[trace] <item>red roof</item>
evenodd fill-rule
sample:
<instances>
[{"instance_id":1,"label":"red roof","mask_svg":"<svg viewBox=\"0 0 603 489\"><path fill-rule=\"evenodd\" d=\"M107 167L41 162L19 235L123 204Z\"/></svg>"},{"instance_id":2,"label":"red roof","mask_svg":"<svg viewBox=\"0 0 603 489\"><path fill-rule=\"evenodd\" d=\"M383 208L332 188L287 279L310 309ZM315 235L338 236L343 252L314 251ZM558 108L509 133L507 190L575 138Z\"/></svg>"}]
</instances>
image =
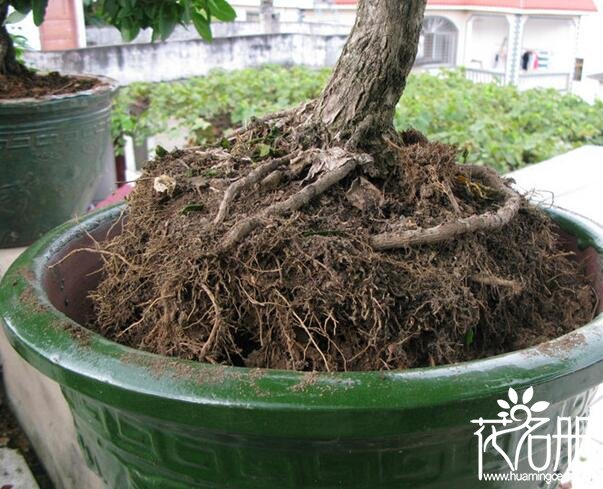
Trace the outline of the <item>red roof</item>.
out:
<instances>
[{"instance_id":1,"label":"red roof","mask_svg":"<svg viewBox=\"0 0 603 489\"><path fill-rule=\"evenodd\" d=\"M477 7L504 8L510 9L533 10L583 11L598 11L593 0L428 0L428 5L439 6L445 6L468 7L466 8ZM335 0L335 4L356 4L358 0Z\"/></svg>"}]
</instances>

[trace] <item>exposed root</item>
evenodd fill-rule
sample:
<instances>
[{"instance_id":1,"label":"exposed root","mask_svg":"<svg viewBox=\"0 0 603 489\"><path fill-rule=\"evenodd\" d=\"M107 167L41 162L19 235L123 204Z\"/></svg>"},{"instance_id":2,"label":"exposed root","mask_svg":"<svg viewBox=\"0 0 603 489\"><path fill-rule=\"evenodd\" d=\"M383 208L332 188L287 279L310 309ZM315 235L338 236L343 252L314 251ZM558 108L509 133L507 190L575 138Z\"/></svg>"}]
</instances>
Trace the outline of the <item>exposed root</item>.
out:
<instances>
[{"instance_id":1,"label":"exposed root","mask_svg":"<svg viewBox=\"0 0 603 489\"><path fill-rule=\"evenodd\" d=\"M523 286L518 282L514 280L510 280L490 275L484 274L477 274L473 276L472 275L471 280L477 283L489 286L505 288L510 289L514 295L520 294L523 290Z\"/></svg>"},{"instance_id":2,"label":"exposed root","mask_svg":"<svg viewBox=\"0 0 603 489\"><path fill-rule=\"evenodd\" d=\"M244 190L254 185L259 182L272 172L289 161L289 156L273 159L260 165L248 173L248 175L236 181L227 188L217 214L214 220L214 224L220 223L225 219L228 214L229 208L234 199Z\"/></svg>"},{"instance_id":3,"label":"exposed root","mask_svg":"<svg viewBox=\"0 0 603 489\"><path fill-rule=\"evenodd\" d=\"M223 321L222 316L221 309L217 301L215 295L211 291L205 284L201 284L201 287L205 293L206 293L210 300L214 309L214 324L210 332L209 336L207 340L200 351L199 356L201 359L205 359L208 353L211 349L214 344L219 333L223 325Z\"/></svg>"},{"instance_id":4,"label":"exposed root","mask_svg":"<svg viewBox=\"0 0 603 489\"><path fill-rule=\"evenodd\" d=\"M237 223L224 238L221 246L222 250L227 251L231 249L240 242L254 230L272 217L283 216L298 210L308 203L317 196L323 193L341 181L359 166L371 162L372 158L368 155L349 153L339 148L334 148L328 151L320 152L315 157L317 161L334 169L327 171L314 182L308 185L284 201L273 204L254 215L246 218Z\"/></svg>"},{"instance_id":5,"label":"exposed root","mask_svg":"<svg viewBox=\"0 0 603 489\"><path fill-rule=\"evenodd\" d=\"M461 209L459 204L458 201L454 195L448 182L446 182L442 184L444 191L450 202L450 203L454 210L457 215L461 213Z\"/></svg>"},{"instance_id":6,"label":"exposed root","mask_svg":"<svg viewBox=\"0 0 603 489\"><path fill-rule=\"evenodd\" d=\"M58 260L47 267L51 269L59 265L75 254L82 252L99 253L111 257L115 257L122 261L125 265L132 269L136 268L132 263L125 258L121 254L107 250L98 248L82 247L83 248L78 248L71 251L59 260Z\"/></svg>"},{"instance_id":7,"label":"exposed root","mask_svg":"<svg viewBox=\"0 0 603 489\"><path fill-rule=\"evenodd\" d=\"M290 116L295 113L296 109L287 109L278 112L272 113L262 117L255 117L251 119L249 123L235 130L229 135L228 139L231 141L236 141L238 137L254 129L256 126L264 124L273 123L276 121L284 119Z\"/></svg>"},{"instance_id":8,"label":"exposed root","mask_svg":"<svg viewBox=\"0 0 603 489\"><path fill-rule=\"evenodd\" d=\"M494 212L489 211L483 214L471 216L424 229L422 228L399 232L388 232L375 235L370 238L371 246L376 250L382 251L412 246L431 244L449 240L464 234L482 231L493 231L501 228L510 222L516 215L520 207L521 199L520 195L500 180L496 172L485 167L467 165L470 175L481 179L491 188L503 194L506 199L502 207Z\"/></svg>"},{"instance_id":9,"label":"exposed root","mask_svg":"<svg viewBox=\"0 0 603 489\"><path fill-rule=\"evenodd\" d=\"M155 353L220 364L313 371L388 370L460 362L526 347L562 334L590 320L595 302L590 284L557 241L548 218L525 203L489 169L459 166L454 147L429 142L415 130L392 136L368 155L326 145L320 134L308 130L301 109L272 120L256 121L238 135L229 149L198 149L173 152L150 163L129 199L128 215L117 238L99 244L104 264L104 278L92 295L97 319L92 326L111 339ZM439 230L430 247L404 246L384 252L373 247L375 237L411 232L415 244L427 230ZM172 193L154 191L154 178L165 174L176 184Z\"/></svg>"}]
</instances>

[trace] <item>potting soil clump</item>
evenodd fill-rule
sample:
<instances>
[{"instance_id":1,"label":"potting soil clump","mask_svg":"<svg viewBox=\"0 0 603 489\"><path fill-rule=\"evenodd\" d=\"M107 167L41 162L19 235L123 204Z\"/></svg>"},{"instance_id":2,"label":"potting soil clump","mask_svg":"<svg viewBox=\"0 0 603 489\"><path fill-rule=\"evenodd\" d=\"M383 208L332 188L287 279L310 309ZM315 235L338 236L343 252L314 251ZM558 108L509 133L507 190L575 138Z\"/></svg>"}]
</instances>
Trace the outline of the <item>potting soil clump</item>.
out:
<instances>
[{"instance_id":1,"label":"potting soil clump","mask_svg":"<svg viewBox=\"0 0 603 489\"><path fill-rule=\"evenodd\" d=\"M123 231L112 240L98 244L104 261L102 282L92 295L97 318L90 325L108 338L133 347L165 355L220 364L300 370L332 371L401 369L455 363L524 348L567 333L593 318L596 298L582 268L570 253L561 249L553 222L512 190L490 169L459 164L455 148L429 141L415 131L384 136L378 146L362 151L345 146L323 144L299 131L299 111L255 122L215 148L195 148L164 154L150 163L129 198Z\"/></svg>"},{"instance_id":2,"label":"potting soil clump","mask_svg":"<svg viewBox=\"0 0 603 489\"><path fill-rule=\"evenodd\" d=\"M46 74L38 74L34 72L24 70L20 75L4 75L0 74L0 99L38 98L44 96L69 94L91 89L102 83L100 80L88 77L82 77L70 75L68 76L61 75L57 72L53 72Z\"/></svg>"}]
</instances>

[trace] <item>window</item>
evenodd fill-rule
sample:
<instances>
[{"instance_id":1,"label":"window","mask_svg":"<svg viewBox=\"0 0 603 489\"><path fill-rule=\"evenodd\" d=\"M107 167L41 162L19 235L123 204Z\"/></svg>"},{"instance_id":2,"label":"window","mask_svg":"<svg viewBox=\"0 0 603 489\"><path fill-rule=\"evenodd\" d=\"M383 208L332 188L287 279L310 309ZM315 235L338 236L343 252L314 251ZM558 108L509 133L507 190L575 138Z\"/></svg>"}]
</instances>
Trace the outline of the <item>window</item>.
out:
<instances>
[{"instance_id":1,"label":"window","mask_svg":"<svg viewBox=\"0 0 603 489\"><path fill-rule=\"evenodd\" d=\"M458 30L451 21L443 17L435 16L427 16L424 20L416 62L417 65L454 65L455 63Z\"/></svg>"}]
</instances>

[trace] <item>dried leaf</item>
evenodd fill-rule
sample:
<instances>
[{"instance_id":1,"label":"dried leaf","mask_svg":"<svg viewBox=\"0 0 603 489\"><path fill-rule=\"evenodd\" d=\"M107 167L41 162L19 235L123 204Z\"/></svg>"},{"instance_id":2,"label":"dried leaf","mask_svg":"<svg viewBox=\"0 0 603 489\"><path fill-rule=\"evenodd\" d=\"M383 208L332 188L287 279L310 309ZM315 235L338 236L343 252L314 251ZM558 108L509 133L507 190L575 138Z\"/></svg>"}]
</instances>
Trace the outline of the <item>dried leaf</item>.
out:
<instances>
[{"instance_id":1,"label":"dried leaf","mask_svg":"<svg viewBox=\"0 0 603 489\"><path fill-rule=\"evenodd\" d=\"M316 176L322 173L333 170L342 166L350 160L351 154L340 148L336 147L326 151L320 151L315 154L307 176L305 180L311 180Z\"/></svg>"},{"instance_id":2,"label":"dried leaf","mask_svg":"<svg viewBox=\"0 0 603 489\"><path fill-rule=\"evenodd\" d=\"M202 175L203 176L196 176L188 178L187 180L192 186L198 188L196 189L200 189L205 188L209 186L209 181L207 177Z\"/></svg>"},{"instance_id":3,"label":"dried leaf","mask_svg":"<svg viewBox=\"0 0 603 489\"><path fill-rule=\"evenodd\" d=\"M171 196L176 188L176 181L173 177L164 174L159 176L154 179L153 187L155 191L162 194L166 193Z\"/></svg>"},{"instance_id":4,"label":"dried leaf","mask_svg":"<svg viewBox=\"0 0 603 489\"><path fill-rule=\"evenodd\" d=\"M364 177L359 177L354 180L346 194L348 201L355 207L363 211L370 208L383 206L384 202L384 197L381 191Z\"/></svg>"}]
</instances>

